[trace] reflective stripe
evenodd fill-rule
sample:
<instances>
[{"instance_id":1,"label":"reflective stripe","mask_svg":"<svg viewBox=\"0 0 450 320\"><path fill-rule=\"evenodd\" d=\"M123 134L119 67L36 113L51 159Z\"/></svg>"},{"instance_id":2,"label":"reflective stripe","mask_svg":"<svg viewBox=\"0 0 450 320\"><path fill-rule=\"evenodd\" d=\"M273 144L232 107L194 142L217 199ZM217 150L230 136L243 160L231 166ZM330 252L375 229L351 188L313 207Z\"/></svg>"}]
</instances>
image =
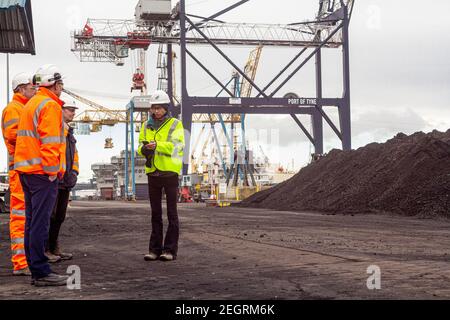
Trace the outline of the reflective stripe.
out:
<instances>
[{"instance_id":1,"label":"reflective stripe","mask_svg":"<svg viewBox=\"0 0 450 320\"><path fill-rule=\"evenodd\" d=\"M184 144L181 142L173 142L175 148L180 149L184 149Z\"/></svg>"},{"instance_id":2,"label":"reflective stripe","mask_svg":"<svg viewBox=\"0 0 450 320\"><path fill-rule=\"evenodd\" d=\"M29 130L20 130L17 132L17 136L20 137L30 137L38 139L39 138L37 133L35 131Z\"/></svg>"},{"instance_id":3,"label":"reflective stripe","mask_svg":"<svg viewBox=\"0 0 450 320\"><path fill-rule=\"evenodd\" d=\"M179 121L180 120L174 119L174 121L169 131L167 141L170 141L172 138L173 133L178 125Z\"/></svg>"},{"instance_id":4,"label":"reflective stripe","mask_svg":"<svg viewBox=\"0 0 450 320\"><path fill-rule=\"evenodd\" d=\"M43 169L44 171L54 173L59 171L60 167L61 166L43 166Z\"/></svg>"},{"instance_id":5,"label":"reflective stripe","mask_svg":"<svg viewBox=\"0 0 450 320\"><path fill-rule=\"evenodd\" d=\"M8 152L8 162L10 163L14 161L14 156L9 154Z\"/></svg>"},{"instance_id":6,"label":"reflective stripe","mask_svg":"<svg viewBox=\"0 0 450 320\"><path fill-rule=\"evenodd\" d=\"M172 152L172 157L177 158L181 157L180 156L180 152L183 152L183 148L181 147L182 148L178 147L175 147L173 153Z\"/></svg>"},{"instance_id":7,"label":"reflective stripe","mask_svg":"<svg viewBox=\"0 0 450 320\"><path fill-rule=\"evenodd\" d=\"M180 121L176 119L174 119L174 121L169 131L167 139L168 142L172 142L174 145L174 151L171 156L160 152L156 152L156 155L167 157L173 157L178 158L179 146L183 144L178 143L174 143L170 140L172 140L172 136L178 125L178 124Z\"/></svg>"},{"instance_id":8,"label":"reflective stripe","mask_svg":"<svg viewBox=\"0 0 450 320\"><path fill-rule=\"evenodd\" d=\"M171 155L168 155L160 152L155 152L155 155L159 156L168 157L169 157L170 159Z\"/></svg>"},{"instance_id":9,"label":"reflective stripe","mask_svg":"<svg viewBox=\"0 0 450 320\"><path fill-rule=\"evenodd\" d=\"M25 217L26 213L25 210L22 210L12 209L11 212L12 215L15 215Z\"/></svg>"},{"instance_id":10,"label":"reflective stripe","mask_svg":"<svg viewBox=\"0 0 450 320\"><path fill-rule=\"evenodd\" d=\"M172 160L173 159L181 161L183 160L183 156L181 154L180 156L178 152L177 154L173 154L172 156Z\"/></svg>"},{"instance_id":11,"label":"reflective stripe","mask_svg":"<svg viewBox=\"0 0 450 320\"><path fill-rule=\"evenodd\" d=\"M39 119L40 113L46 104L46 103L51 101L53 99L46 99L41 102L41 103L36 110L34 116L33 120L34 128L34 134L36 134L32 137L40 138L39 136L38 129ZM54 143L64 143L65 141L64 129L64 125L62 125L61 133L60 136L50 137L45 138L41 139L41 143L43 144ZM64 123L63 120L63 114L62 117L62 124Z\"/></svg>"},{"instance_id":12,"label":"reflective stripe","mask_svg":"<svg viewBox=\"0 0 450 320\"><path fill-rule=\"evenodd\" d=\"M42 144L59 143L63 143L62 138L59 136L53 136L55 137L50 137L42 138L41 141Z\"/></svg>"},{"instance_id":13,"label":"reflective stripe","mask_svg":"<svg viewBox=\"0 0 450 320\"><path fill-rule=\"evenodd\" d=\"M34 126L34 128L36 131L37 132L39 117L40 113L44 107L46 103L51 101L52 99L48 98L50 99L47 99L43 100L36 110L34 116L33 120Z\"/></svg>"},{"instance_id":14,"label":"reflective stripe","mask_svg":"<svg viewBox=\"0 0 450 320\"><path fill-rule=\"evenodd\" d=\"M14 164L14 169L18 169L23 167L37 165L37 164L41 164L42 162L41 158L34 158L32 159L20 162Z\"/></svg>"},{"instance_id":15,"label":"reflective stripe","mask_svg":"<svg viewBox=\"0 0 450 320\"><path fill-rule=\"evenodd\" d=\"M165 157L178 160L182 160L183 158L183 156L180 156L178 153L178 149L175 154L175 151L174 154L170 155L165 154L160 152L156 152L155 155L163 157Z\"/></svg>"},{"instance_id":16,"label":"reflective stripe","mask_svg":"<svg viewBox=\"0 0 450 320\"><path fill-rule=\"evenodd\" d=\"M13 119L7 122L2 124L3 128L5 129L11 126L12 125L19 123L19 119Z\"/></svg>"},{"instance_id":17,"label":"reflective stripe","mask_svg":"<svg viewBox=\"0 0 450 320\"><path fill-rule=\"evenodd\" d=\"M15 239L11 239L11 244L15 245L24 244L24 238L13 238Z\"/></svg>"},{"instance_id":18,"label":"reflective stripe","mask_svg":"<svg viewBox=\"0 0 450 320\"><path fill-rule=\"evenodd\" d=\"M16 250L12 250L12 254L15 255L24 255L26 254L24 249L18 249Z\"/></svg>"},{"instance_id":19,"label":"reflective stripe","mask_svg":"<svg viewBox=\"0 0 450 320\"><path fill-rule=\"evenodd\" d=\"M79 162L74 162L73 166L77 167L78 169L79 167Z\"/></svg>"}]
</instances>

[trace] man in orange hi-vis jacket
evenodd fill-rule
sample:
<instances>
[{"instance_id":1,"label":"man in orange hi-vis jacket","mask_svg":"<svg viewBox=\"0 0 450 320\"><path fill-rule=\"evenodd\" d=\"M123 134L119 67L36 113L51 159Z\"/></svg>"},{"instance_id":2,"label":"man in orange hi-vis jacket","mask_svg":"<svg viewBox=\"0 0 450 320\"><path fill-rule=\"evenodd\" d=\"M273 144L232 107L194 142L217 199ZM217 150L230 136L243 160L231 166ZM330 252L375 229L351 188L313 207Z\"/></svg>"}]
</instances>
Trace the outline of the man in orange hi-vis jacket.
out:
<instances>
[{"instance_id":1,"label":"man in orange hi-vis jacket","mask_svg":"<svg viewBox=\"0 0 450 320\"><path fill-rule=\"evenodd\" d=\"M66 147L62 111L63 101L59 98L63 90L63 79L57 67L53 65L45 65L38 70L34 78L34 83L40 87L37 93L26 105L22 112L18 128L14 164L14 169L19 172L25 198L26 221L25 232L25 249L28 265L32 275L32 283L36 286L62 286L66 285L68 277L54 273L51 269L45 254L45 248L48 238L51 213L55 205L58 189L58 178L63 178L65 171L65 157Z\"/></svg>"},{"instance_id":2,"label":"man in orange hi-vis jacket","mask_svg":"<svg viewBox=\"0 0 450 320\"><path fill-rule=\"evenodd\" d=\"M13 78L12 85L14 93L13 99L4 110L2 114L2 131L8 154L9 177L10 191L10 231L13 269L14 276L26 276L30 275L26 258L24 244L25 220L25 204L24 195L18 173L14 171L14 155L16 146L17 132L20 116L25 105L35 94L36 90L32 83L32 74L20 73Z\"/></svg>"}]
</instances>

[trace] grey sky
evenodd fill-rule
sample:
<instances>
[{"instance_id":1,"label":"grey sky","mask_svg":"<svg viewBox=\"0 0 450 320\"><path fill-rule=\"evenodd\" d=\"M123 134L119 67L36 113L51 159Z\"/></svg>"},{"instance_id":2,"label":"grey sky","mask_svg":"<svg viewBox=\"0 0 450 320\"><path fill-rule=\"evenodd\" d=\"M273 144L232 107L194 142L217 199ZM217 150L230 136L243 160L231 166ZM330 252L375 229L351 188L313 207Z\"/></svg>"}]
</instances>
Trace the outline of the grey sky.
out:
<instances>
[{"instance_id":1,"label":"grey sky","mask_svg":"<svg viewBox=\"0 0 450 320\"><path fill-rule=\"evenodd\" d=\"M354 147L359 147L374 141L384 141L399 132L412 133L416 131L447 130L450 126L450 37L446 36L450 29L450 22L445 15L450 9L450 1L436 0L426 4L422 1L356 0L351 29L351 72L353 131ZM130 96L131 76L134 66L130 58L123 68L110 64L81 64L70 51L70 30L82 28L87 18L133 18L136 1L105 1L34 0L33 7L37 52L37 56L15 55L11 57L11 75L24 71L35 71L41 64L56 63L67 75L66 86L86 91L83 95L111 108L123 108ZM318 0L252 0L241 8L223 17L228 21L242 22L283 23L296 22L313 18L318 5ZM255 129L280 130L280 148L263 145L267 153L281 163L290 163L293 158L297 168L308 162L309 142L289 116L249 116L248 127ZM81 178L85 180L91 177L90 164L107 160L124 148L124 126L118 126L112 129L106 128L99 134L78 137L82 171ZM264 48L257 77L258 84L264 85L297 53L299 49L280 49ZM331 97L340 95L342 90L340 50L329 50L324 53L325 94ZM215 95L220 88L191 61L188 67L191 82L190 92L194 95ZM203 47L191 48L223 80L231 78L232 67L210 49ZM306 96L314 94L313 61L279 93L294 91ZM187 0L189 12L201 15L212 14L235 0ZM156 46L151 46L148 56L150 91L156 88ZM243 66L251 48L225 48L238 64ZM326 126L326 151L339 146L339 141ZM0 56L0 89L5 87L5 56ZM103 150L104 139L110 136L114 138L116 148L112 150ZM0 93L0 101L5 105L6 93L3 88ZM1 157L0 169L6 168L6 157ZM329 108L329 112L337 124L336 112ZM1 143L0 152L5 155L5 148ZM94 92L111 94L108 98ZM308 119L304 118L305 125L309 127ZM253 147L258 150L259 141Z\"/></svg>"}]
</instances>

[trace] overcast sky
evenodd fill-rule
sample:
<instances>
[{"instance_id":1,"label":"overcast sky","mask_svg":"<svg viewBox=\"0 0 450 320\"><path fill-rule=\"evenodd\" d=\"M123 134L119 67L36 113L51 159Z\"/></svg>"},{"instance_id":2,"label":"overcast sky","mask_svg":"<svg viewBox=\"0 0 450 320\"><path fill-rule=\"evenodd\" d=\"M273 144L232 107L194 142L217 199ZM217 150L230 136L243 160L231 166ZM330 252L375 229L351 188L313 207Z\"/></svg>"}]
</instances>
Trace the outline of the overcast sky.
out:
<instances>
[{"instance_id":1,"label":"overcast sky","mask_svg":"<svg viewBox=\"0 0 450 320\"><path fill-rule=\"evenodd\" d=\"M450 11L450 1L438 0L427 3L417 0L356 0L350 31L351 51L351 76L353 147L357 148L372 142L383 142L400 132L409 134L417 131L446 130L450 128L450 39L447 35L450 30L450 23L446 13ZM58 65L67 76L66 86L107 107L123 109L130 97L131 76L136 64L129 58L123 68L107 63L80 63L71 51L70 30L82 28L87 18L129 19L134 17L135 1L106 1L32 0L37 56L11 55L11 75L25 71L36 71L41 64L52 63ZM273 162L287 166L293 163L297 170L308 162L311 148L307 139L289 116L249 116L247 127L252 130L250 136L264 136L264 132L273 132L280 142L276 147L263 141L250 141L254 149L263 148ZM253 0L221 18L233 22L288 23L314 18L319 0ZM81 180L87 180L93 176L89 166L96 162L106 162L124 148L125 126L117 126L89 136L77 136L81 162ZM262 87L300 50L294 49L264 48L256 81ZM340 50L325 50L324 55L324 93L328 98L342 95L341 59ZM192 95L215 95L219 90L218 86L191 61L188 62L189 90ZM314 61L310 62L279 94L294 91L303 96L312 96L314 92ZM233 68L209 48L196 46L192 51L223 80L230 79ZM192 14L209 15L235 2L235 0L187 0L187 10ZM148 52L148 85L150 90L154 90L157 84L156 59L156 44ZM6 55L2 54L0 58L0 100L3 106L6 102ZM224 48L226 52L243 68L251 48ZM326 124L326 152L341 145ZM106 137L114 138L115 148L111 150L102 149ZM338 125L335 109L331 108L326 110ZM6 168L6 157L1 157L0 170ZM306 127L310 126L309 118L302 117ZM6 154L5 146L1 143L0 154Z\"/></svg>"}]
</instances>

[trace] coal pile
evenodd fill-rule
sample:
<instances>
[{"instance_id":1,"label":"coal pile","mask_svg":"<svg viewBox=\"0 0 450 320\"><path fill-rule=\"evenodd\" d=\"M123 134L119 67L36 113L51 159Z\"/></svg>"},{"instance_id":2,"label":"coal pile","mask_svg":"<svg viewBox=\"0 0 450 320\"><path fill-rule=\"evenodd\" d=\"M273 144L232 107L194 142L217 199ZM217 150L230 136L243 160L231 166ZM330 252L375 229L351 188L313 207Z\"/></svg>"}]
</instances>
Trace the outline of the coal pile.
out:
<instances>
[{"instance_id":1,"label":"coal pile","mask_svg":"<svg viewBox=\"0 0 450 320\"><path fill-rule=\"evenodd\" d=\"M446 132L434 131L428 134L421 132L408 136L401 133L385 143L373 143L357 150L349 151L334 150L319 160L304 168L293 178L270 189L260 192L245 200L240 205L246 207L266 208L289 211L315 211L329 213L354 214L359 213L393 213L402 215L427 217L442 216L450 217L450 129Z\"/></svg>"}]
</instances>

